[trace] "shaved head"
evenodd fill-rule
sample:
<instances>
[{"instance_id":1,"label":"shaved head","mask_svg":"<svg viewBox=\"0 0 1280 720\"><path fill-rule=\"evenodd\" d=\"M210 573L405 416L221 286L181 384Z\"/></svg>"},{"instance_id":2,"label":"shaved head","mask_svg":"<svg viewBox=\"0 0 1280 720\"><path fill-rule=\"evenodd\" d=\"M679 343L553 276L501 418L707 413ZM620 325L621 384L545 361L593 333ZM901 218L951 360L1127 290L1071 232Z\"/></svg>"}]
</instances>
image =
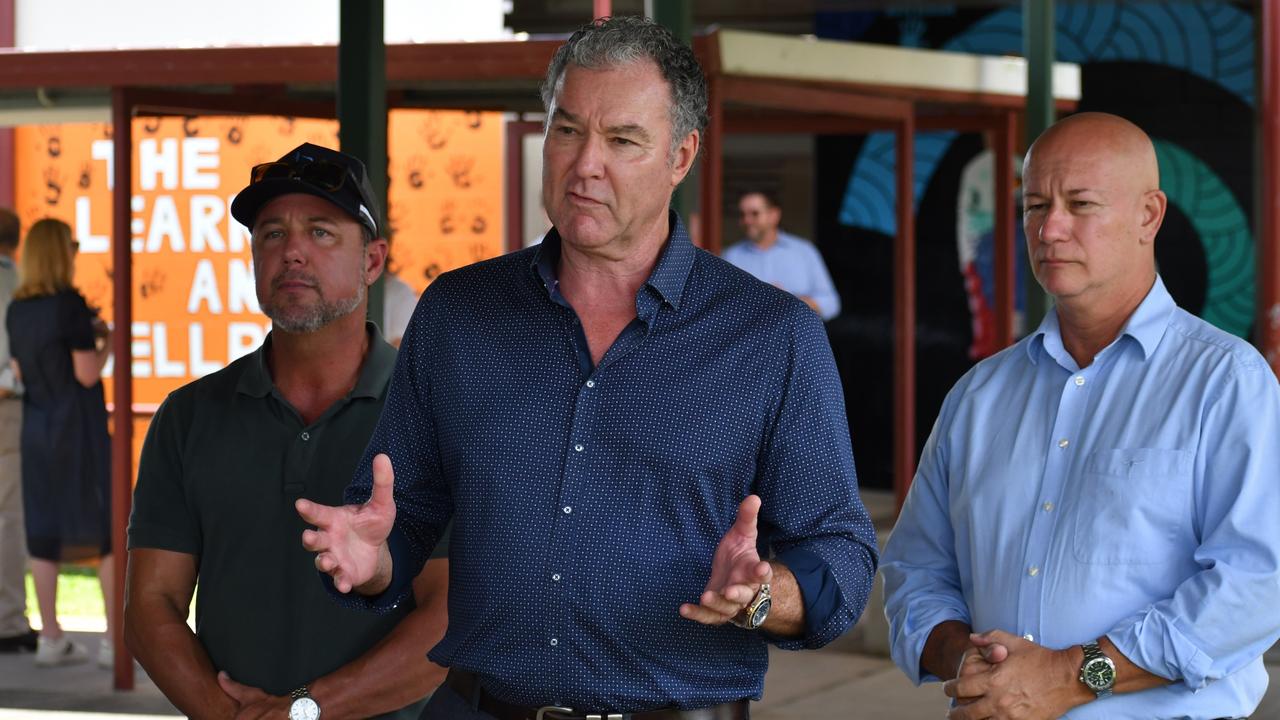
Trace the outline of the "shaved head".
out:
<instances>
[{"instance_id":1,"label":"shaved head","mask_svg":"<svg viewBox=\"0 0 1280 720\"><path fill-rule=\"evenodd\" d=\"M1060 121L1043 133L1029 149L1024 164L1024 221L1030 257L1037 280L1056 301L1059 310L1081 317L1118 312L1127 316L1141 301L1156 280L1154 241L1164 216L1167 200L1159 188L1159 171L1154 146L1146 133L1126 119L1103 113L1081 113Z\"/></svg>"},{"instance_id":2,"label":"shaved head","mask_svg":"<svg viewBox=\"0 0 1280 720\"><path fill-rule=\"evenodd\" d=\"M1073 153L1093 154L1110 159L1123 168L1125 174L1141 192L1159 189L1159 171L1154 147L1148 135L1135 124L1119 116L1098 112L1086 112L1070 116L1056 123L1044 132L1031 146L1024 161L1024 173L1030 168L1037 153L1044 154L1063 148Z\"/></svg>"}]
</instances>

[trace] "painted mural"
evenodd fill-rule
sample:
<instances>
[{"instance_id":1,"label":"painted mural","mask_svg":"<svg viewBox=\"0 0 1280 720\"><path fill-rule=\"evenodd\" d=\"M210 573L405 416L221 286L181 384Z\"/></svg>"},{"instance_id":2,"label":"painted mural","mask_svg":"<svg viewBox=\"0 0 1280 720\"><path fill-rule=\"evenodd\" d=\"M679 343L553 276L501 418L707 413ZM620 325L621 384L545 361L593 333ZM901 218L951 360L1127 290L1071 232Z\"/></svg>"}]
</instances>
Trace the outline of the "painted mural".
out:
<instances>
[{"instance_id":1,"label":"painted mural","mask_svg":"<svg viewBox=\"0 0 1280 720\"><path fill-rule=\"evenodd\" d=\"M1181 306L1235 335L1250 338L1254 312L1253 180L1255 85L1255 19L1249 5L1226 2L1059 2L1056 6L1056 59L1081 64L1083 95L1078 109L1112 112L1131 119L1153 136L1170 209L1156 245L1161 275ZM888 458L874 449L888 446L887 428L873 419L888 411L891 364L889 272L894 222L894 151L892 134L873 134L861 137L826 137L817 139L817 236L846 304L845 315L828 326L846 385L849 414L864 483L888 486ZM993 266L991 200L980 188L992 165L981 136L935 131L916 135L914 200L919 251L919 383L917 441L923 443L946 391L973 362L994 352L991 278ZM880 12L831 12L817 15L814 33L821 37L999 55L1022 55L1022 16L1018 5L986 8L962 7ZM1024 288L1030 275L1022 259L1017 284Z\"/></svg>"}]
</instances>

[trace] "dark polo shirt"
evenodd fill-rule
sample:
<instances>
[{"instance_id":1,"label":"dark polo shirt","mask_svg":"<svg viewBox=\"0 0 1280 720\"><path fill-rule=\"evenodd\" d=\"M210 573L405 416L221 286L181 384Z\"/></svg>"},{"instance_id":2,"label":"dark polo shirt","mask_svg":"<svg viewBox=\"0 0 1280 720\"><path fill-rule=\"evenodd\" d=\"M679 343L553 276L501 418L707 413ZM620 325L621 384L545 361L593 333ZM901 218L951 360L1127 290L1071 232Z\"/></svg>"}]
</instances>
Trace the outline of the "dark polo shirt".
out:
<instances>
[{"instance_id":1,"label":"dark polo shirt","mask_svg":"<svg viewBox=\"0 0 1280 720\"><path fill-rule=\"evenodd\" d=\"M274 386L265 363L271 335L257 351L170 394L152 421L143 448L129 531L129 548L155 548L196 555L200 571L196 596L196 633L215 665L238 681L280 696L353 660L381 639L414 607L412 601L384 616L344 608L330 598L316 577L313 555L300 546L304 524L292 505L297 497L338 506L381 413L396 352L370 323L371 346L354 389L308 426ZM390 716L417 718L421 702Z\"/></svg>"}]
</instances>

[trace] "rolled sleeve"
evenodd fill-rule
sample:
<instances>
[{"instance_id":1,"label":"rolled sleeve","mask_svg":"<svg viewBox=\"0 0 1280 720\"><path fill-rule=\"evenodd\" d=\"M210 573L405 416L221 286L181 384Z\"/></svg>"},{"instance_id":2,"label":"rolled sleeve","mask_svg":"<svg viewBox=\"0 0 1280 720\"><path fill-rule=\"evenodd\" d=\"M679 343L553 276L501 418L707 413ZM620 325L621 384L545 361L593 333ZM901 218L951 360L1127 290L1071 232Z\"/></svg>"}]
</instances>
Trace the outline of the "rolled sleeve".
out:
<instances>
[{"instance_id":1,"label":"rolled sleeve","mask_svg":"<svg viewBox=\"0 0 1280 720\"><path fill-rule=\"evenodd\" d=\"M1264 609L1280 607L1280 522L1280 484L1276 480L1276 468L1280 466L1280 384L1259 356L1256 362L1236 364L1221 396L1205 404L1201 447L1209 448L1196 458L1197 507L1194 522L1201 527L1201 543L1193 555L1201 570L1180 583L1171 595L1122 620L1107 635L1128 659L1153 674L1183 683L1194 691L1254 663L1280 636L1280 614Z\"/></svg>"},{"instance_id":2,"label":"rolled sleeve","mask_svg":"<svg viewBox=\"0 0 1280 720\"><path fill-rule=\"evenodd\" d=\"M878 558L872 524L859 495L840 382L821 321L795 301L788 372L758 481L762 524L773 529L769 540L780 560L796 562L806 614L806 632L800 639L769 639L783 649L809 649L824 646L849 629L864 610L871 589Z\"/></svg>"}]
</instances>

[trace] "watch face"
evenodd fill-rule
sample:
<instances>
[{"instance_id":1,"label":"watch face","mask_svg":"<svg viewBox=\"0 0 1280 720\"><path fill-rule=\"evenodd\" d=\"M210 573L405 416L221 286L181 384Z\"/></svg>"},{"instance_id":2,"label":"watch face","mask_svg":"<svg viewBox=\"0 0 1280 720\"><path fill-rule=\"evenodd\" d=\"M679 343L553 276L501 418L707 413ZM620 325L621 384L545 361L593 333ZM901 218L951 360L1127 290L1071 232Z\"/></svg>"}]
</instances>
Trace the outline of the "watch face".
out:
<instances>
[{"instance_id":1,"label":"watch face","mask_svg":"<svg viewBox=\"0 0 1280 720\"><path fill-rule=\"evenodd\" d=\"M749 622L752 629L760 627L766 619L771 607L771 599L764 597L756 607L755 612L750 615Z\"/></svg>"},{"instance_id":2,"label":"watch face","mask_svg":"<svg viewBox=\"0 0 1280 720\"><path fill-rule=\"evenodd\" d=\"M1094 658L1085 664L1082 673L1083 680L1088 687L1095 691L1111 689L1115 680L1115 670L1111 663L1104 658Z\"/></svg>"},{"instance_id":3,"label":"watch face","mask_svg":"<svg viewBox=\"0 0 1280 720\"><path fill-rule=\"evenodd\" d=\"M320 714L320 710L316 702L311 697L304 697L294 700L290 707L289 714L289 720L318 720Z\"/></svg>"}]
</instances>

